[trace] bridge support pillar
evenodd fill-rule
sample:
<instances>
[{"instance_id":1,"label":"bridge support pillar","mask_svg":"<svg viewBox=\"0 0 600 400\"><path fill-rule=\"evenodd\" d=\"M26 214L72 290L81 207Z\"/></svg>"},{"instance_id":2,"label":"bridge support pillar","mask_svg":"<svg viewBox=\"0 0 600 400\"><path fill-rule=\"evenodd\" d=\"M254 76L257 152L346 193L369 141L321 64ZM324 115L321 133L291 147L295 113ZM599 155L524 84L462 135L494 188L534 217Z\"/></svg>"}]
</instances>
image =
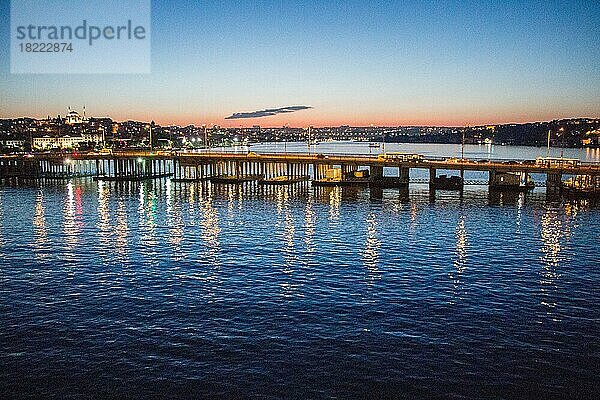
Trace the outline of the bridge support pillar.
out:
<instances>
[{"instance_id":1,"label":"bridge support pillar","mask_svg":"<svg viewBox=\"0 0 600 400\"><path fill-rule=\"evenodd\" d=\"M382 179L384 175L383 168L382 166L371 166L370 169L370 176L372 180L380 180Z\"/></svg>"},{"instance_id":2,"label":"bridge support pillar","mask_svg":"<svg viewBox=\"0 0 600 400\"><path fill-rule=\"evenodd\" d=\"M491 187L495 185L496 177L496 172L495 170L491 170L489 171L488 182L488 186Z\"/></svg>"},{"instance_id":3,"label":"bridge support pillar","mask_svg":"<svg viewBox=\"0 0 600 400\"><path fill-rule=\"evenodd\" d=\"M342 170L342 174L344 178L345 179L354 177L354 172L358 170L358 165L352 164L344 164L342 165L341 166Z\"/></svg>"},{"instance_id":4,"label":"bridge support pillar","mask_svg":"<svg viewBox=\"0 0 600 400\"><path fill-rule=\"evenodd\" d=\"M410 168L403 167L399 167L399 183L403 186L408 186L409 182Z\"/></svg>"},{"instance_id":5,"label":"bridge support pillar","mask_svg":"<svg viewBox=\"0 0 600 400\"><path fill-rule=\"evenodd\" d=\"M429 176L430 176L429 180L430 184L434 181L437 175L437 172L435 168L430 168L429 171Z\"/></svg>"},{"instance_id":6,"label":"bridge support pillar","mask_svg":"<svg viewBox=\"0 0 600 400\"><path fill-rule=\"evenodd\" d=\"M546 189L546 193L558 194L562 192L562 172L547 172Z\"/></svg>"}]
</instances>

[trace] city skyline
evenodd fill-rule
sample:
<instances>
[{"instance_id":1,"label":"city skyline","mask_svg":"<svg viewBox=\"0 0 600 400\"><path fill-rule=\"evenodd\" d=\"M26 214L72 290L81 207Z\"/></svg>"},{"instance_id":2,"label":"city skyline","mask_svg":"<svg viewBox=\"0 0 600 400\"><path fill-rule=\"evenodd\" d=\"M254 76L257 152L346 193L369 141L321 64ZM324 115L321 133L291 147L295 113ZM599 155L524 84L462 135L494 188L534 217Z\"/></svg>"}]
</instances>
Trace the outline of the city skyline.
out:
<instances>
[{"instance_id":1,"label":"city skyline","mask_svg":"<svg viewBox=\"0 0 600 400\"><path fill-rule=\"evenodd\" d=\"M234 128L248 129L256 127L266 128L270 129L283 128L305 129L309 127L320 128L336 128L341 127L370 128L408 128L413 127L430 128L469 128L514 125L541 124L559 121L581 121L588 120L592 122L597 122L600 117L581 116L560 118L553 118L545 120L514 122L488 123L457 125L438 125L416 124L375 124L353 125L343 123L334 125L315 125L311 123L296 126L287 124L280 125L260 124L260 121L267 121L268 119L259 117L253 118L248 117L238 118L231 118L231 116L223 118L225 124L213 123L208 123L201 121L180 124L176 123L162 123L153 118L147 119L136 119L130 118L118 119L110 115L94 115L87 112L85 105L80 108L72 106L68 106L63 112L55 115L48 114L39 116L25 115L6 117L0 116L0 121L28 119L40 121L60 119L67 120L69 114L74 112L79 116L85 117L89 120L110 120L116 123L134 122L147 124L154 123L158 126L162 126L167 127L172 126L185 127L189 126L200 127L218 127L236 129ZM228 124L227 120L239 121L237 124Z\"/></svg>"},{"instance_id":2,"label":"city skyline","mask_svg":"<svg viewBox=\"0 0 600 400\"><path fill-rule=\"evenodd\" d=\"M418 2L383 2L372 6L349 0L341 6L309 2L239 2L235 4L214 4L179 0L175 2L152 2L152 73L147 75L9 74L9 1L1 1L0 55L4 61L0 66L1 118L29 117L40 118L62 114L68 105L78 108L85 104L90 115L125 120L153 120L162 125L212 124L228 127L260 125L266 127L287 126L456 126L529 122L571 118L600 118L599 49L595 43L599 33L600 4L571 2L561 4L450 2L441 6ZM310 108L256 118L226 119L231 115L306 104Z\"/></svg>"}]
</instances>

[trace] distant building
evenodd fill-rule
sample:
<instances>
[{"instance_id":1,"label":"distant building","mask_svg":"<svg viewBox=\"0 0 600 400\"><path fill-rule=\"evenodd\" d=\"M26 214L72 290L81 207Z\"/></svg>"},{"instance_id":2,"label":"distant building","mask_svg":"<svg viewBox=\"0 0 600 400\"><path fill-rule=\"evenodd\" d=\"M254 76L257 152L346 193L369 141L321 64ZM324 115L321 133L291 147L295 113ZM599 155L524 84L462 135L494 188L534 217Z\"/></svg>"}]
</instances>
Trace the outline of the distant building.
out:
<instances>
[{"instance_id":1,"label":"distant building","mask_svg":"<svg viewBox=\"0 0 600 400\"><path fill-rule=\"evenodd\" d=\"M582 138L582 142L583 146L588 147L600 147L600 129L595 129L587 132L586 133L584 137Z\"/></svg>"},{"instance_id":2,"label":"distant building","mask_svg":"<svg viewBox=\"0 0 600 400\"><path fill-rule=\"evenodd\" d=\"M33 149L54 149L58 148L63 149L69 149L77 147L81 145L90 143L97 144L102 143L103 138L101 133L84 133L77 136L71 136L67 135L63 136L51 136L47 135L33 138Z\"/></svg>"},{"instance_id":3,"label":"distant building","mask_svg":"<svg viewBox=\"0 0 600 400\"><path fill-rule=\"evenodd\" d=\"M102 143L103 139L103 135L100 131L96 133L82 133L81 136L82 140L83 138L83 142L89 143L93 143L97 144Z\"/></svg>"},{"instance_id":4,"label":"distant building","mask_svg":"<svg viewBox=\"0 0 600 400\"><path fill-rule=\"evenodd\" d=\"M65 123L69 125L81 124L87 122L86 116L85 105L83 108L83 116L80 115L77 111L73 110L69 107L69 109L65 119Z\"/></svg>"},{"instance_id":5,"label":"distant building","mask_svg":"<svg viewBox=\"0 0 600 400\"><path fill-rule=\"evenodd\" d=\"M0 143L3 146L7 148L19 148L23 147L25 142L24 140L11 139L7 139L5 140L1 140Z\"/></svg>"}]
</instances>

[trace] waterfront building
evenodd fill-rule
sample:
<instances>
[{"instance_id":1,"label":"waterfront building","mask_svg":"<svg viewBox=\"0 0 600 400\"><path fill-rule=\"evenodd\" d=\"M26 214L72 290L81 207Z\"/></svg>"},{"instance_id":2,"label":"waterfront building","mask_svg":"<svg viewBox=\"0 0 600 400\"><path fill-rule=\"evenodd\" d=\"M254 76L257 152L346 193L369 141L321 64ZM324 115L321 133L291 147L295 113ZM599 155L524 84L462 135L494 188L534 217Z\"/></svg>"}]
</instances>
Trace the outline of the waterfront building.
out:
<instances>
[{"instance_id":1,"label":"waterfront building","mask_svg":"<svg viewBox=\"0 0 600 400\"><path fill-rule=\"evenodd\" d=\"M103 142L102 133L83 133L76 136L64 135L66 136L53 136L45 135L41 137L33 137L33 149L70 149L78 147L84 144L99 144Z\"/></svg>"}]
</instances>

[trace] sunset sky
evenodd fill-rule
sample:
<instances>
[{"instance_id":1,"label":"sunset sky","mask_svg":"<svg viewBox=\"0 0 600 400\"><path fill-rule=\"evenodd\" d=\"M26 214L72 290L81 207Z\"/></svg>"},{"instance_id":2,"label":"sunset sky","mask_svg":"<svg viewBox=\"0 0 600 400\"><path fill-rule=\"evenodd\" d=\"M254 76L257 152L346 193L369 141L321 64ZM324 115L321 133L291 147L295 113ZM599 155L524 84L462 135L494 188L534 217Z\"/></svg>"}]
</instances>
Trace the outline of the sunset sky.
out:
<instances>
[{"instance_id":1,"label":"sunset sky","mask_svg":"<svg viewBox=\"0 0 600 400\"><path fill-rule=\"evenodd\" d=\"M600 1L528 2L514 1L302 1L204 1L182 0L152 2L152 73L136 75L10 74L9 45L9 1L0 0L0 117L64 115L68 105L80 110L85 103L89 115L125 119L154 120L161 124L218 124L223 126L340 125L456 125L533 121L572 117L600 117ZM232 114L289 106L307 106L311 108L259 118L224 119Z\"/></svg>"}]
</instances>

